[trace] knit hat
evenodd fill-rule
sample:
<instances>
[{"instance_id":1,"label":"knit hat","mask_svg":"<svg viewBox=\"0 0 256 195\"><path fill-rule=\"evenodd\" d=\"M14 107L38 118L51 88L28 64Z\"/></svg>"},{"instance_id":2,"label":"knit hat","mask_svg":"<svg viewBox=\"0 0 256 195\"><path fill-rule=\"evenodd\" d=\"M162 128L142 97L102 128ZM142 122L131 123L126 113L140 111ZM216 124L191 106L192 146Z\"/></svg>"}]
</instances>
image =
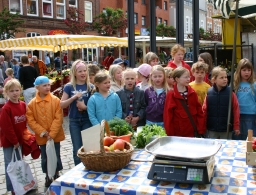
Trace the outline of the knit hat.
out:
<instances>
[{"instance_id":1,"label":"knit hat","mask_svg":"<svg viewBox=\"0 0 256 195\"><path fill-rule=\"evenodd\" d=\"M120 58L118 58L114 60L113 63L114 64L118 64L119 65L125 62Z\"/></svg>"},{"instance_id":2,"label":"knit hat","mask_svg":"<svg viewBox=\"0 0 256 195\"><path fill-rule=\"evenodd\" d=\"M34 83L35 86L43 84L48 83L50 82L48 78L49 77L44 76L41 76L37 77Z\"/></svg>"},{"instance_id":3,"label":"knit hat","mask_svg":"<svg viewBox=\"0 0 256 195\"><path fill-rule=\"evenodd\" d=\"M141 74L146 77L148 77L150 73L152 67L148 64L141 64L138 68L138 70L137 71Z\"/></svg>"}]
</instances>

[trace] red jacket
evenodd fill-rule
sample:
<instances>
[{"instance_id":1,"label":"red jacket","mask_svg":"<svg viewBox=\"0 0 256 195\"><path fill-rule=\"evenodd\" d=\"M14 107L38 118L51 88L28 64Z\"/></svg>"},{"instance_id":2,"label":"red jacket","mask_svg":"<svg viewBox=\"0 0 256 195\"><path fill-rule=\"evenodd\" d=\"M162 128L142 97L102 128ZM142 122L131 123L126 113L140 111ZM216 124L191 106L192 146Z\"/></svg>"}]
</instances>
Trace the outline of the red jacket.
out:
<instances>
[{"instance_id":1,"label":"red jacket","mask_svg":"<svg viewBox=\"0 0 256 195\"><path fill-rule=\"evenodd\" d=\"M190 81L194 81L195 80L193 76L191 71L191 67L186 63L182 60L181 63L182 61L182 67L183 67L189 70L191 78L190 77ZM172 67L170 68L176 69L177 67L177 65L173 62L175 61L169 61L167 67Z\"/></svg>"},{"instance_id":2,"label":"red jacket","mask_svg":"<svg viewBox=\"0 0 256 195\"><path fill-rule=\"evenodd\" d=\"M22 100L18 103L14 103L10 101L8 101L3 107L1 112L0 121L0 132L1 146L5 147L9 147L13 146L18 143L21 145L23 144L23 134L27 127L26 126L27 121L26 120L26 105Z\"/></svg>"},{"instance_id":3,"label":"red jacket","mask_svg":"<svg viewBox=\"0 0 256 195\"><path fill-rule=\"evenodd\" d=\"M109 68L111 64L112 66L113 60L114 62L114 57L112 56L107 56L104 60L102 64L102 66L103 64L108 71Z\"/></svg>"},{"instance_id":4,"label":"red jacket","mask_svg":"<svg viewBox=\"0 0 256 195\"><path fill-rule=\"evenodd\" d=\"M181 100L179 99L184 100L184 99L180 94L178 91L176 84L174 85L174 89L173 91L169 91L166 97L165 105L164 110L164 125L166 132L168 136L194 137L194 129L187 114L180 101ZM199 103L197 95L195 91L189 86L188 87L187 102L189 110L197 127L198 133L200 134L204 134L205 132L205 121L203 113L201 104Z\"/></svg>"}]
</instances>

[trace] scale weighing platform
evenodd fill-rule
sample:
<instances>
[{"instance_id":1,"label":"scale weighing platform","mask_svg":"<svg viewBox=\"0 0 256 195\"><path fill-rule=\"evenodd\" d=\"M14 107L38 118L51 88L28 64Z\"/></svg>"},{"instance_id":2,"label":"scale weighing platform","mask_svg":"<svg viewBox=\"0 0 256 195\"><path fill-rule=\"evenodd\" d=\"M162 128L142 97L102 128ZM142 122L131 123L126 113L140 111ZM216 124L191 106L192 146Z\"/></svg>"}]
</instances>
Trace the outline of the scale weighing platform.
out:
<instances>
[{"instance_id":1,"label":"scale weighing platform","mask_svg":"<svg viewBox=\"0 0 256 195\"><path fill-rule=\"evenodd\" d=\"M214 155L207 160L191 160L175 159L171 159L156 157L154 159L147 178L152 180L165 181L184 183L203 184L209 184L212 176L215 162L215 160Z\"/></svg>"}]
</instances>

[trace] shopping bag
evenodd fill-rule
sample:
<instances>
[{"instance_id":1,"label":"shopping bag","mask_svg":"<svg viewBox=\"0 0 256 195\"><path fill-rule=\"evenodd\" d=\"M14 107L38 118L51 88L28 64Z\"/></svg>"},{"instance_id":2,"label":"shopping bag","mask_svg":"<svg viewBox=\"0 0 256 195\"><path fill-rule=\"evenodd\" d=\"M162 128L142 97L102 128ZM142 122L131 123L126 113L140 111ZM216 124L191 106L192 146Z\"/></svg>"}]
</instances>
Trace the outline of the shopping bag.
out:
<instances>
[{"instance_id":1,"label":"shopping bag","mask_svg":"<svg viewBox=\"0 0 256 195\"><path fill-rule=\"evenodd\" d=\"M46 146L47 163L47 173L49 178L52 179L53 179L54 176L56 172L57 164L57 158L55 150L55 147L53 139L51 139L47 141Z\"/></svg>"},{"instance_id":2,"label":"shopping bag","mask_svg":"<svg viewBox=\"0 0 256 195\"><path fill-rule=\"evenodd\" d=\"M36 188L36 182L33 176L30 168L28 163L25 162L22 158L21 150L19 146L18 150L21 158L21 160L18 160L16 155L15 148L13 149L11 162L9 164L7 167L7 172L10 178L14 191L16 195L22 195L31 190L32 189ZM16 161L14 163L14 157Z\"/></svg>"}]
</instances>

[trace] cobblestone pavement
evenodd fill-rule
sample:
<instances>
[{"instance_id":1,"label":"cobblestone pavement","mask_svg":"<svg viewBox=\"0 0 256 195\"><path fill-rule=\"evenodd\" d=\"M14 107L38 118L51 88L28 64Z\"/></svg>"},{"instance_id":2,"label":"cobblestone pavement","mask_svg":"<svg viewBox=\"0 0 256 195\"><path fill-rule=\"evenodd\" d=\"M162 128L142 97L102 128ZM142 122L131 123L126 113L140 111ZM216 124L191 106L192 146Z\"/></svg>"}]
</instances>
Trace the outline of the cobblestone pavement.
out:
<instances>
[{"instance_id":1,"label":"cobblestone pavement","mask_svg":"<svg viewBox=\"0 0 256 195\"><path fill-rule=\"evenodd\" d=\"M64 117L64 121L63 126L65 132L66 138L65 140L61 142L61 158L63 166L63 169L60 173L60 175L64 174L72 168L74 167L73 157L72 152L72 145L68 127L68 117ZM37 190L32 191L26 194L31 195L43 195L47 189L47 188L44 187L45 179L45 175L42 171L41 166L40 157L34 161L30 155L27 156L23 158L29 164L34 177L37 180L38 186ZM12 194L9 192L7 192L6 187L5 177L4 164L4 159L3 150L4 149L0 148L0 195L5 194L3 195Z\"/></svg>"}]
</instances>

